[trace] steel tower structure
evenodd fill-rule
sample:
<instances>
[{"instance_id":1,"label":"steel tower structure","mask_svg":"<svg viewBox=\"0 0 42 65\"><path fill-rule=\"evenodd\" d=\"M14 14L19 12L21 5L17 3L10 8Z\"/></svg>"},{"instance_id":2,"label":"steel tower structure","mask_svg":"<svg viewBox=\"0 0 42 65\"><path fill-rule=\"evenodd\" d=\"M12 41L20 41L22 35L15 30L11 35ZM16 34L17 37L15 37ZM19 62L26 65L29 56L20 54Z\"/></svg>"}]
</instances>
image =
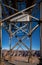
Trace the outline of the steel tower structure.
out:
<instances>
[{"instance_id":1,"label":"steel tower structure","mask_svg":"<svg viewBox=\"0 0 42 65\"><path fill-rule=\"evenodd\" d=\"M2 21L1 19L2 26L7 32L9 34L9 41L10 41L9 43L10 43L10 54L11 52L17 45L19 45L19 47L22 47L18 44L20 43L23 45L27 48L27 50L29 50L30 51L30 56L29 57L31 57L31 54L32 54L31 51L32 50L32 34L33 34L33 32L38 28L38 26L40 25L40 27L42 28L39 22L41 20L35 17L35 15L31 13L34 12L36 14L36 12L34 12L33 7L35 9L37 4L38 5L38 9L39 9L39 5L38 5L39 3L37 3L36 2L32 0L32 3L28 2L27 0L16 0L14 1L15 2L15 4L13 3L13 0L10 0L8 1L8 0L5 1L5 0L2 0L2 10L3 12L2 12L2 15L3 15ZM27 36L30 38L30 48L28 48L28 46L25 43L23 43L23 41L21 41ZM11 40L14 35L18 39L18 42L11 48ZM23 19L21 18L23 16L23 17L27 16L27 13L29 15L30 19L29 22L26 17L26 21L23 20L23 21L21 21L17 19ZM22 34L23 34L22 38L19 38L17 34L17 31L18 33L21 33L19 32L20 29L22 31ZM35 19L38 23L34 28L32 28L32 23L35 22ZM22 5L25 6L25 8L23 7L23 9L22 9ZM41 47L42 47L42 41L41 41ZM21 9L19 9L19 4ZM26 32L26 27L28 31ZM42 40L42 35L41 35L41 40ZM1 50L1 45L0 45L0 50ZM42 58L42 53L41 53L41 58ZM32 20L33 17L34 21ZM17 4L18 4L18 7L17 7ZM41 52L42 52L42 49L41 49ZM23 5L23 3L25 4ZM35 2L36 4L34 4ZM18 26L18 24L20 25ZM40 8L41 8L41 5ZM26 36L23 36L26 35ZM13 5L15 5L13 6ZM19 17L20 16L20 18ZM4 24L6 24L4 25ZM42 33L42 31L41 32ZM1 40L0 41L1 42ZM4 2L3 1L4 1ZM12 3L13 3L13 4ZM28 4L29 3L29 4ZM41 9L40 9L41 10ZM34 16L33 15L34 15ZM42 17L41 17L42 18ZM33 21L33 22L32 21ZM1 26L1 25L0 26ZM42 30L42 29L41 29ZM1 33L0 33L1 34ZM0 38L1 39L1 38Z\"/></svg>"}]
</instances>

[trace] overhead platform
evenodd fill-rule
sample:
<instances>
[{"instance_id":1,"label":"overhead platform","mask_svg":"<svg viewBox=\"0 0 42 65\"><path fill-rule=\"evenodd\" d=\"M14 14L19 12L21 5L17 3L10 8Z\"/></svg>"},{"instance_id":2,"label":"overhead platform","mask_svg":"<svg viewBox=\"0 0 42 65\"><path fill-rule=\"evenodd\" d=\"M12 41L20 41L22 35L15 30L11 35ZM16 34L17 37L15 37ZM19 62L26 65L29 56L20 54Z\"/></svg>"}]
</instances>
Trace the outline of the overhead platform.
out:
<instances>
[{"instance_id":1,"label":"overhead platform","mask_svg":"<svg viewBox=\"0 0 42 65\"><path fill-rule=\"evenodd\" d=\"M13 21L18 21L16 22L21 21L19 22L26 21L30 21L30 18L28 14L23 14L16 17L12 17L14 18L10 19L11 23Z\"/></svg>"}]
</instances>

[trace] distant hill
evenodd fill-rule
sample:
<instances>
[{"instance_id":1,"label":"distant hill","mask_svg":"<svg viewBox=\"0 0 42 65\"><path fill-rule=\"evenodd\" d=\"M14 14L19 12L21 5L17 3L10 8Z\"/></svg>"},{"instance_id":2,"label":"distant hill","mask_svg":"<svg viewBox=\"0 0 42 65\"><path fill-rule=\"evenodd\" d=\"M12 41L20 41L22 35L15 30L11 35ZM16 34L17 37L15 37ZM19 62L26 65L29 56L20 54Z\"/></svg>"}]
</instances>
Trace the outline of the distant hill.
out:
<instances>
[{"instance_id":1,"label":"distant hill","mask_svg":"<svg viewBox=\"0 0 42 65\"><path fill-rule=\"evenodd\" d=\"M6 54L13 56L27 56L31 53L29 51L25 50L12 50L11 53L11 55L9 51L10 50L3 49L2 52L3 55L8 55ZM40 51L38 50L32 50L32 55L34 56L38 56L39 58L40 54Z\"/></svg>"}]
</instances>

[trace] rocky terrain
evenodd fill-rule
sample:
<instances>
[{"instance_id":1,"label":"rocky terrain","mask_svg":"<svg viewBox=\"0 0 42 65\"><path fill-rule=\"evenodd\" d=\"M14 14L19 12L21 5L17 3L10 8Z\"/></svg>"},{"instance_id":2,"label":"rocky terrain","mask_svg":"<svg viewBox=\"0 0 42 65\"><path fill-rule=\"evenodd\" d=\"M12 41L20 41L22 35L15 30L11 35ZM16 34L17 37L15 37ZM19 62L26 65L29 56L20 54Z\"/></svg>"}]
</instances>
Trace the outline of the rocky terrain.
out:
<instances>
[{"instance_id":1,"label":"rocky terrain","mask_svg":"<svg viewBox=\"0 0 42 65\"><path fill-rule=\"evenodd\" d=\"M26 51L21 50L17 51L19 50L13 50L12 49L11 54L9 50L2 50L2 55L4 59L5 60L12 61L10 62L19 61L28 62L28 58L29 60L29 62L32 63L39 63L40 53L40 51L35 50L37 51L33 50L32 51L32 55L30 59L29 58L29 53L30 55L29 51L24 50Z\"/></svg>"}]
</instances>

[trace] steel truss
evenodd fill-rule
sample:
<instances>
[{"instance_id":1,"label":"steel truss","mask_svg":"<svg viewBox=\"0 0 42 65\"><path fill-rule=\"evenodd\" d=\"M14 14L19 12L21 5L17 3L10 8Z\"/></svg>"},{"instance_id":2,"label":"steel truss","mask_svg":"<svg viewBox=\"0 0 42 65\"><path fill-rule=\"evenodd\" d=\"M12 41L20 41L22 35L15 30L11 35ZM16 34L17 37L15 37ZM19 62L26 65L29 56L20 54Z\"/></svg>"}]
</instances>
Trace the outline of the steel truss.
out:
<instances>
[{"instance_id":1,"label":"steel truss","mask_svg":"<svg viewBox=\"0 0 42 65\"><path fill-rule=\"evenodd\" d=\"M21 16L17 14L19 14L22 13L24 15L26 12L24 11L31 9L36 6L36 4L33 5L25 9L16 13L16 14L14 14L2 20L1 20L2 22L1 23L2 23L2 26L6 30L9 35L9 44L10 44L10 54L12 51L18 45L19 47L17 48L17 51L21 47L23 49L21 46L22 45L28 50L30 51L30 56L32 53L31 53L31 50L32 50L32 41L31 40L33 39L31 38L33 33L39 27L39 23L34 28L32 28L32 23L34 23L32 22L32 18L35 20L39 22L40 21L39 19L33 16L28 14L31 19L29 22L28 21L27 22L26 21L24 22L23 21L20 21L20 23L24 23L23 27L22 25L19 27L17 24L19 21L16 20L18 19L18 16ZM22 40L26 37L29 37L30 40L30 47L27 46ZM15 43L15 45L13 47L11 47L12 43L11 43L11 40L14 36L18 39L18 42L17 43ZM26 36L24 34L22 38L19 38L18 36L15 35L21 30L22 32L26 34ZM13 33L11 29L12 29L12 25L13 25L15 30ZM4 22L7 21L6 23L8 23L8 27L4 25ZM4 6L5 6L12 9L14 9L11 7L4 4ZM25 28L27 27L28 32L27 33ZM28 29L28 24L30 23L30 25ZM8 22L9 19L9 22ZM16 9L15 9L17 11ZM13 18L13 20L12 19ZM20 45L20 44L22 44ZM20 17L21 18L21 17ZM15 21L14 20L15 20ZM14 22L13 22L14 21ZM8 29L7 28L8 28ZM11 56L11 55L10 56Z\"/></svg>"}]
</instances>

